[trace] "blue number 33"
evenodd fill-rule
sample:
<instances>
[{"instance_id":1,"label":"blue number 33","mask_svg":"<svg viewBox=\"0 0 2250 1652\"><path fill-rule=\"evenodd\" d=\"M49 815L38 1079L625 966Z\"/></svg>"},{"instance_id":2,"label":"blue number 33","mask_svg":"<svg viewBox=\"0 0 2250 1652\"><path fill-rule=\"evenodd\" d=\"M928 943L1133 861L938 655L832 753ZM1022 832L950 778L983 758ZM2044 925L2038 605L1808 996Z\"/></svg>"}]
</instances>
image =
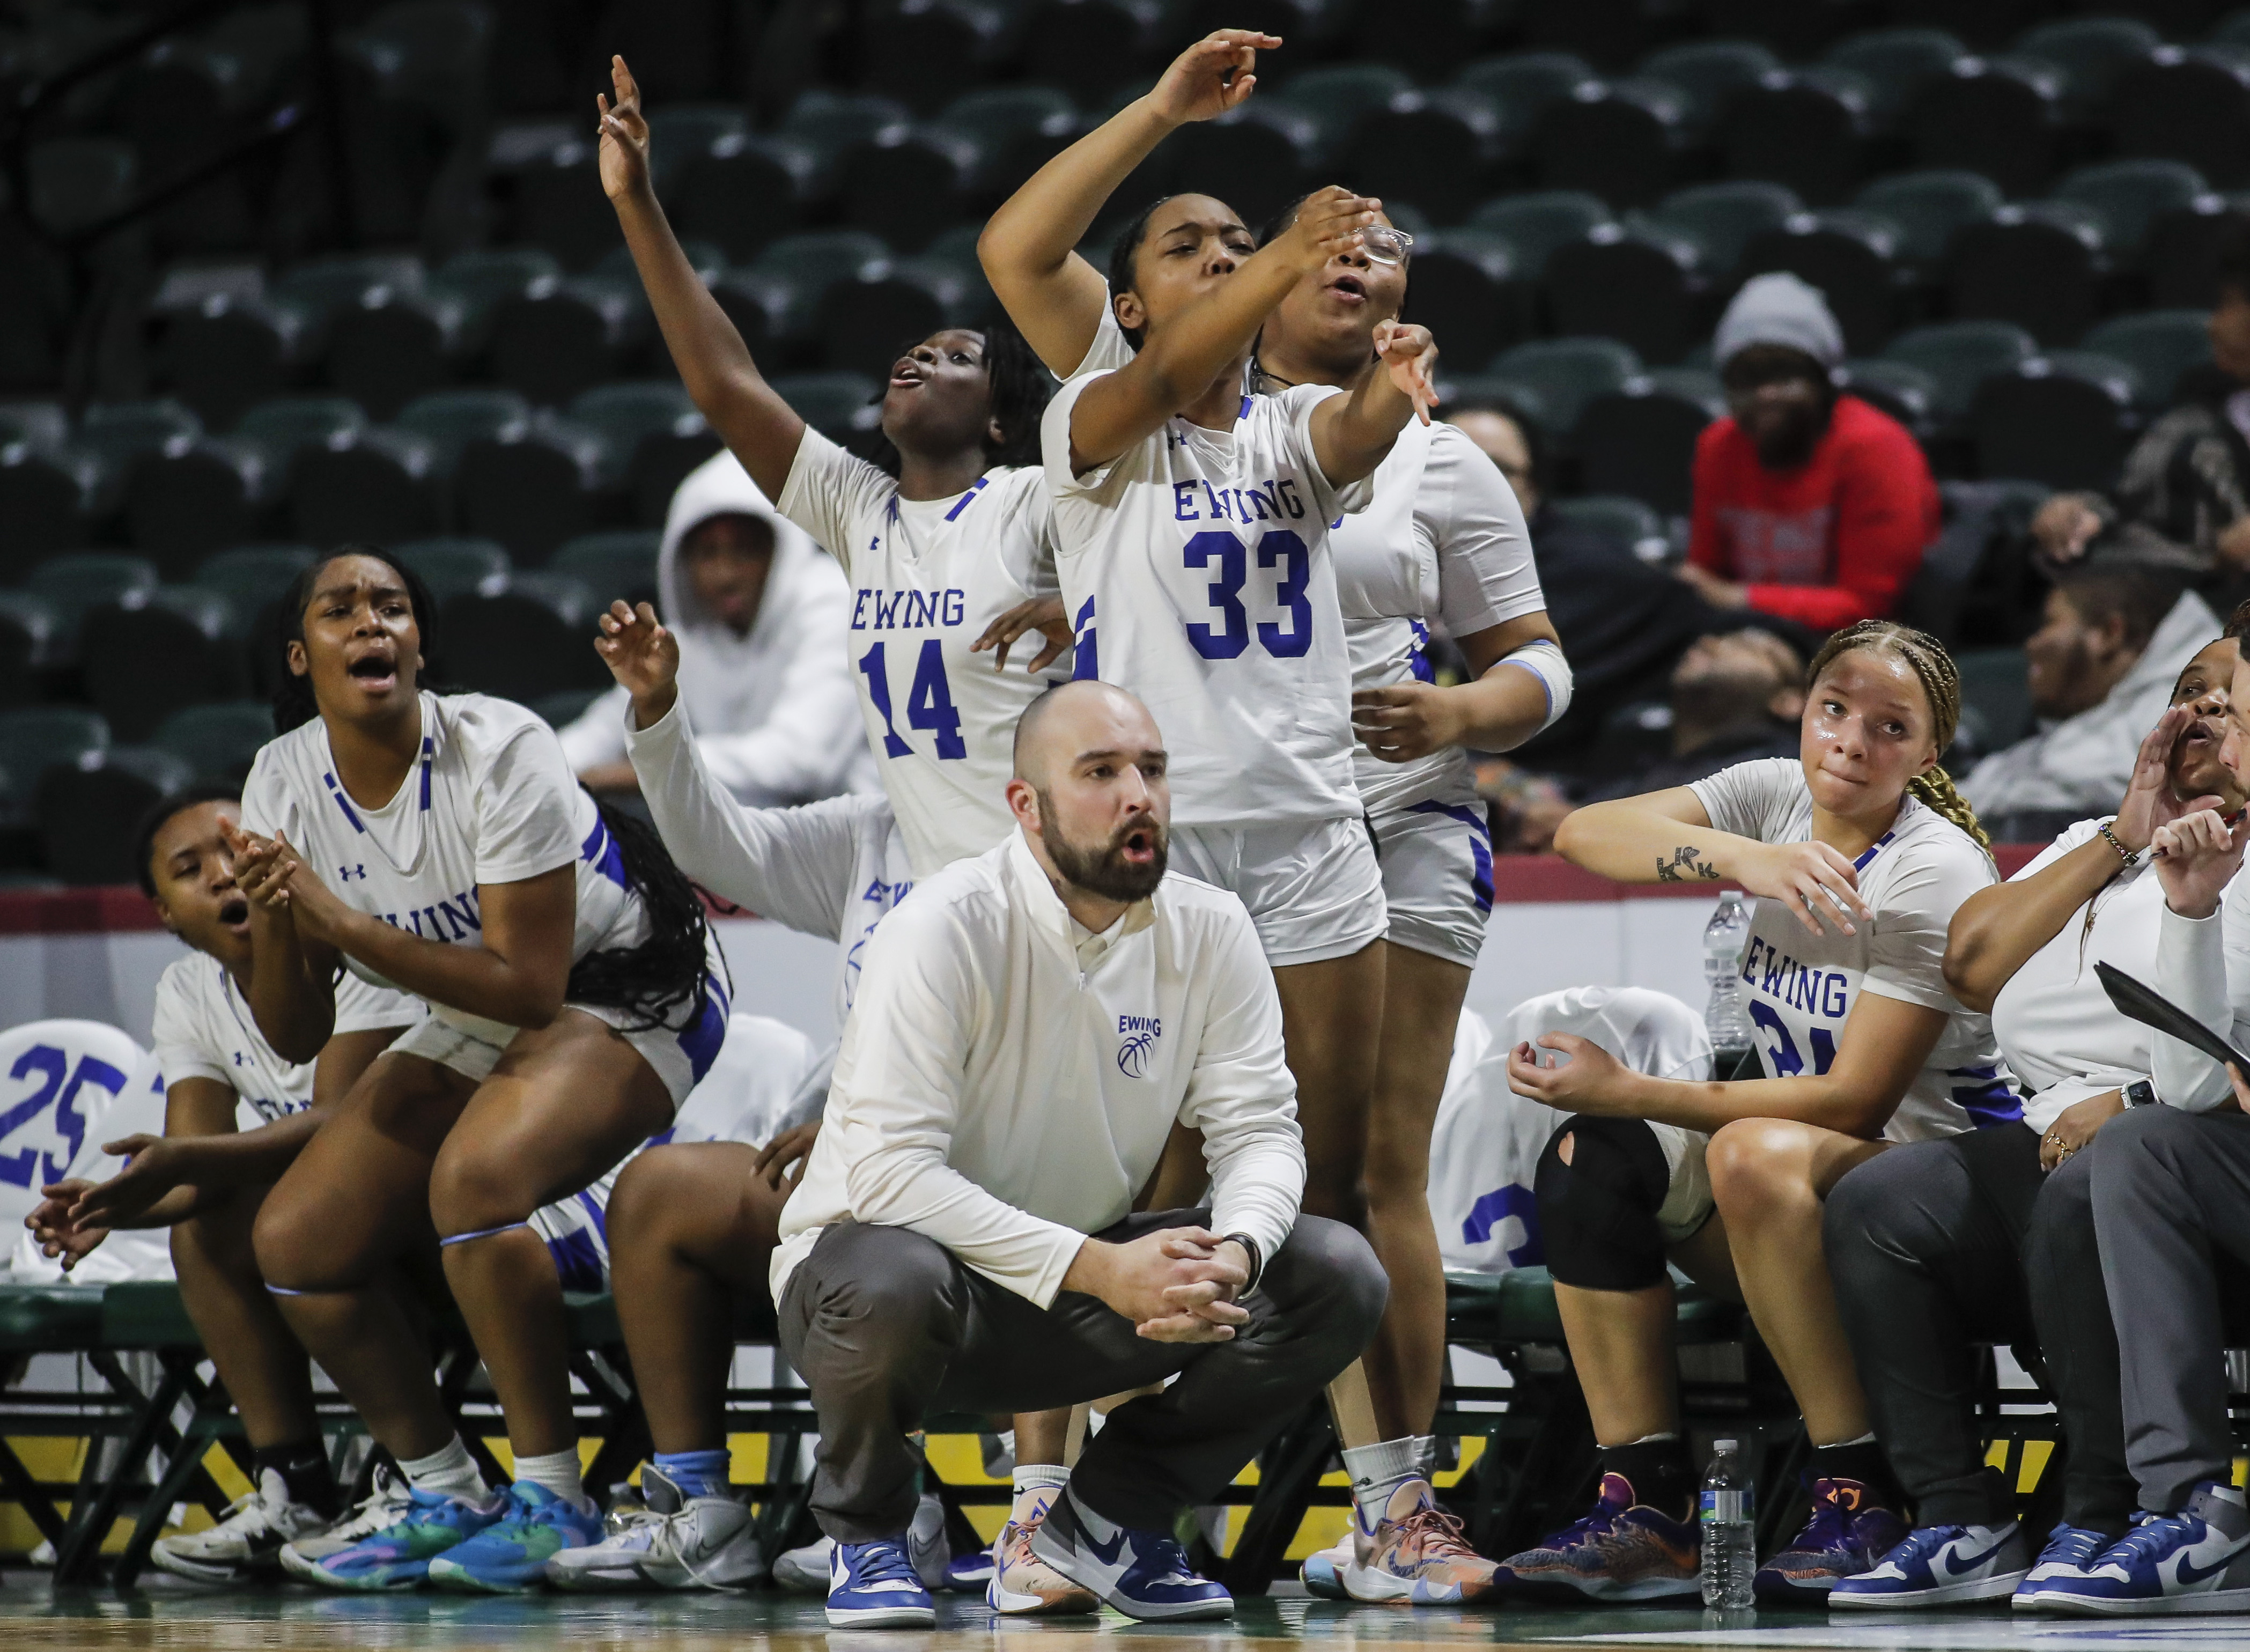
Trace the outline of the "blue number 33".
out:
<instances>
[{"instance_id":1,"label":"blue number 33","mask_svg":"<svg viewBox=\"0 0 2250 1652\"><path fill-rule=\"evenodd\" d=\"M1218 576L1206 588L1208 603L1219 615L1221 623L1195 622L1185 626L1188 639L1201 658L1227 660L1239 657L1249 646L1253 627L1241 595L1248 577L1249 554L1239 537L1225 530L1205 530L1191 536L1184 549L1184 566L1198 570L1217 566ZM1303 539L1293 530L1270 529L1259 539L1256 559L1259 568L1283 570L1274 591L1274 604L1284 621L1260 620L1254 627L1258 642L1274 658L1301 658L1309 652L1313 637L1313 616L1309 599L1310 556Z\"/></svg>"}]
</instances>

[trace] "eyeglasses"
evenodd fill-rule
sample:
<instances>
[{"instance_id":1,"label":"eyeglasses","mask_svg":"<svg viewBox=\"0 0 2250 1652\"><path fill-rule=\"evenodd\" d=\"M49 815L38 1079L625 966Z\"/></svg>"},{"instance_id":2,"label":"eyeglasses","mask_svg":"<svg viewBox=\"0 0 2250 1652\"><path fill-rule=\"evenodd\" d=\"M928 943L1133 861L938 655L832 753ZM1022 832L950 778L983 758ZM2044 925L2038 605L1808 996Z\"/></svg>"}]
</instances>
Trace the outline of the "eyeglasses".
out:
<instances>
[{"instance_id":1,"label":"eyeglasses","mask_svg":"<svg viewBox=\"0 0 2250 1652\"><path fill-rule=\"evenodd\" d=\"M1360 232L1362 249L1371 261L1393 266L1403 263L1411 253L1414 245L1414 238L1411 234L1390 226L1371 225Z\"/></svg>"}]
</instances>

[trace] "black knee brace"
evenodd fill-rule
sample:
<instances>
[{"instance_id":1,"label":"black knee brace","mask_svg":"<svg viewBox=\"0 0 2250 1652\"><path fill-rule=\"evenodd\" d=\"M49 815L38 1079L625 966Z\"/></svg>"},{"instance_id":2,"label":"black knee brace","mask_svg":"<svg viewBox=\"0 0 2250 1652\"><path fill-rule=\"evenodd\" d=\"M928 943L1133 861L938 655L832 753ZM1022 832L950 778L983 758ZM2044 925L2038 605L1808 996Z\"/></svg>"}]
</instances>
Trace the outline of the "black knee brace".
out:
<instances>
[{"instance_id":1,"label":"black knee brace","mask_svg":"<svg viewBox=\"0 0 2250 1652\"><path fill-rule=\"evenodd\" d=\"M1556 1281L1589 1289L1634 1290L1661 1283L1667 1276L1666 1244L1656 1216L1667 1193L1670 1172L1662 1147L1646 1123L1638 1119L1579 1116L1568 1119L1551 1136L1536 1167L1535 1191L1548 1266ZM1571 1162L1563 1161L1559 1144L1572 1139Z\"/></svg>"}]
</instances>

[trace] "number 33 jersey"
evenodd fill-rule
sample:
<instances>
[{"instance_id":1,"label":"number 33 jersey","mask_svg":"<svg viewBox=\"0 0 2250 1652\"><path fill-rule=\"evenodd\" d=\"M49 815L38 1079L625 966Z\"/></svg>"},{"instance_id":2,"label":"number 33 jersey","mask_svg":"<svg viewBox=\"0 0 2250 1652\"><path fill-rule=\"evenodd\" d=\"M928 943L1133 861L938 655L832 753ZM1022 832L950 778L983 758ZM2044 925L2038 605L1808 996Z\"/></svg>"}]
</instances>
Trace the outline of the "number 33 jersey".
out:
<instances>
[{"instance_id":1,"label":"number 33 jersey","mask_svg":"<svg viewBox=\"0 0 2250 1652\"><path fill-rule=\"evenodd\" d=\"M1174 826L1229 826L1357 817L1363 812L1353 778L1349 667L1328 535L1331 524L1372 496L1368 481L1335 488L1316 464L1308 425L1313 409L1337 389L1300 385L1272 397L1244 397L1231 430L1207 430L1177 417L1110 462L1073 477L1070 464L1070 417L1078 397L1104 374L1092 371L1067 383L1049 404L1041 431L1059 577L1078 639L1077 674L1129 688L1149 708L1170 753Z\"/></svg>"},{"instance_id":2,"label":"number 33 jersey","mask_svg":"<svg viewBox=\"0 0 2250 1652\"><path fill-rule=\"evenodd\" d=\"M1011 646L1008 670L995 670L995 653L971 653L970 646L995 619L1028 600L1057 595L1042 475L1037 467L995 467L962 494L937 501L902 501L894 478L807 427L776 508L838 558L853 588L846 640L866 732L916 877L927 877L951 861L984 853L1004 839L1014 825L1003 794L1011 771L1014 726L1032 699L1072 674L1068 651L1034 675L1024 667L1046 644L1042 634L1029 632Z\"/></svg>"},{"instance_id":3,"label":"number 33 jersey","mask_svg":"<svg viewBox=\"0 0 2250 1652\"><path fill-rule=\"evenodd\" d=\"M1857 860L1858 892L1875 919L1855 919L1856 934L1812 934L1776 899L1758 899L1740 967L1745 1009L1765 1074L1770 1077L1826 1075L1835 1060L1848 1015L1864 992L1944 1013L1947 1023L1882 1133L1894 1142L1932 1138L2020 1120L2021 1103L1986 1016L1964 1009L1944 983L1943 966L1950 922L1964 900L1998 880L1992 863L1964 832L1911 796L1903 800L1890 831ZM1691 785L1715 829L1772 845L1810 840L1812 801L1798 760L1771 757L1734 765Z\"/></svg>"}]
</instances>

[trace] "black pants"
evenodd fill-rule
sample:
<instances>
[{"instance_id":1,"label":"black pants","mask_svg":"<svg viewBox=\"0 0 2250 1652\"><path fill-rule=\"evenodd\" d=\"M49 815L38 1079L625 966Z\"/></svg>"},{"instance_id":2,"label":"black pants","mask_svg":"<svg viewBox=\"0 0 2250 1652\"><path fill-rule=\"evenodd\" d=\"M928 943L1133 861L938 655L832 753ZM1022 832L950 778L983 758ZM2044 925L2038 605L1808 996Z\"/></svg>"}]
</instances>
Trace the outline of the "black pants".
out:
<instances>
[{"instance_id":1,"label":"black pants","mask_svg":"<svg viewBox=\"0 0 2250 1652\"><path fill-rule=\"evenodd\" d=\"M2027 1125L2012 1124L1893 1148L1847 1172L1826 1199L1823 1238L1842 1317L1871 1405L1875 1431L1922 1524L2003 1524L2014 1518L2012 1488L1986 1464L1973 1406L1977 1343L2039 1344L2053 1381L2067 1443L2064 1517L2071 1525L2122 1531L2136 1503L2125 1466L2119 1396L2119 1359L2092 1218L2092 1169L2107 1132L2047 1176L2039 1168L2039 1137Z\"/></svg>"},{"instance_id":2,"label":"black pants","mask_svg":"<svg viewBox=\"0 0 2250 1652\"><path fill-rule=\"evenodd\" d=\"M812 1507L822 1529L840 1542L864 1542L904 1531L913 1511L916 1460L905 1437L929 1411L1023 1412L1069 1407L1178 1376L1162 1393L1141 1396L1111 1413L1073 1473L1072 1490L1095 1512L1128 1528L1168 1529L1177 1510L1208 1501L1370 1342L1387 1298L1387 1279L1367 1241L1347 1227L1302 1215L1244 1305L1252 1317L1229 1342L1191 1344L1149 1341L1096 1297L1066 1291L1046 1310L976 1272L936 1242L910 1229L842 1222L827 1228L790 1279L778 1309L781 1347L807 1382L821 1427ZM1205 1225L1209 1211L1136 1213L1094 1237L1121 1243L1162 1228Z\"/></svg>"}]
</instances>

